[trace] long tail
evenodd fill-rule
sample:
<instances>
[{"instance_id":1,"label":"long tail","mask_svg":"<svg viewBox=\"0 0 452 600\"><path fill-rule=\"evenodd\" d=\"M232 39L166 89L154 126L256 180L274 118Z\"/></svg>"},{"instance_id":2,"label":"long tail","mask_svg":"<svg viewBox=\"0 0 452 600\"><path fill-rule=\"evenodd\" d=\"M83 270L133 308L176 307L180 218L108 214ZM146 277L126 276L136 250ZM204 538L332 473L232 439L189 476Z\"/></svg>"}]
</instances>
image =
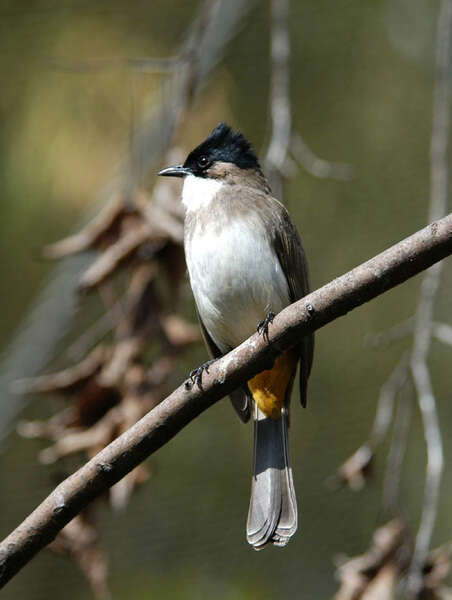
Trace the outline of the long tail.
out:
<instances>
[{"instance_id":1,"label":"long tail","mask_svg":"<svg viewBox=\"0 0 452 600\"><path fill-rule=\"evenodd\" d=\"M282 409L281 418L273 419L264 415L255 404L254 409L254 468L250 504L247 525L247 540L256 550L260 550L268 543L272 543L278 546L285 546L297 529L297 505L289 458L288 435L288 416L285 408Z\"/></svg>"}]
</instances>

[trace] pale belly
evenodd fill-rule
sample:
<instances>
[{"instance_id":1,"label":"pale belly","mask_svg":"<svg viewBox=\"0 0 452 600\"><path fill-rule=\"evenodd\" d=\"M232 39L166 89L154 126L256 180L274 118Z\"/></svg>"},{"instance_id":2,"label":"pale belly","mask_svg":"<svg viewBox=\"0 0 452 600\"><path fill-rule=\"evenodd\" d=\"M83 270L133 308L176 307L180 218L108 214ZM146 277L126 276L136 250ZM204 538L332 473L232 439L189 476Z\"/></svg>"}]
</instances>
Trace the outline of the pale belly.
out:
<instances>
[{"instance_id":1,"label":"pale belly","mask_svg":"<svg viewBox=\"0 0 452 600\"><path fill-rule=\"evenodd\" d=\"M187 263L191 285L200 317L213 340L223 353L237 346L255 332L258 323L271 311L277 313L290 303L288 285L276 254L271 248L263 230L248 229L241 223L235 223L219 231L197 233L185 247Z\"/></svg>"}]
</instances>

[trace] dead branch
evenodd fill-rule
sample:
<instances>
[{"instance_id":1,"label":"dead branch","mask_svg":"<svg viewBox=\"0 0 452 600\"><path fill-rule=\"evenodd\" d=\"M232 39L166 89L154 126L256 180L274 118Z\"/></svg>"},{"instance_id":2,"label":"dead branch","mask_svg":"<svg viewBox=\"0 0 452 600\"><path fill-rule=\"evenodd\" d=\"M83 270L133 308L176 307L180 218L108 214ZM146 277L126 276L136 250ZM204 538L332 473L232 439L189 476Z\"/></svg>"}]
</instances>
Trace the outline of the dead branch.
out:
<instances>
[{"instance_id":1,"label":"dead branch","mask_svg":"<svg viewBox=\"0 0 452 600\"><path fill-rule=\"evenodd\" d=\"M106 334L112 332L104 345L108 353L88 373L85 362L41 379L29 379L20 391L45 391L64 396L65 408L48 420L21 423L19 429L22 435L45 438L53 444L39 454L40 462L52 462L77 453L82 464L127 429L168 394L180 353L188 346L200 340L200 331L179 319L176 313L181 283L186 278L183 250L183 211L179 198L180 194L170 182L158 182L151 194L141 190L145 172L166 154L174 153L174 139L203 84L226 46L255 0L204 0L176 56L167 60L113 59L66 65L71 71L98 70L118 67L127 69L130 86L130 149L117 175L108 186L108 201L104 208L76 234L45 249L44 256L51 259L66 258L63 279L60 273L53 285L47 304L40 313L39 322L55 320L55 306L52 297L57 298L59 315L64 280L79 281L79 290L98 292L108 312L69 349L77 361ZM138 72L158 69L166 73L162 88L144 111L137 111L134 86ZM110 489L110 505L116 508L124 507L133 490L148 477L147 467L140 465ZM95 249L97 258L80 279L81 264L73 270L70 255ZM24 356L23 348L32 347L37 328L33 315L14 356ZM20 375L37 373L36 361L14 358L20 365ZM66 536L64 545L73 547L66 555L77 561L77 544L74 536ZM144 354L150 345L159 356L146 371ZM58 337L46 324L46 344L52 346ZM39 356L43 355L42 336L38 336ZM158 275L165 285L155 284L154 275ZM119 286L123 291L118 295L114 292ZM15 363L8 360L8 369Z\"/></svg>"},{"instance_id":2,"label":"dead branch","mask_svg":"<svg viewBox=\"0 0 452 600\"><path fill-rule=\"evenodd\" d=\"M321 327L406 280L452 253L452 214L425 228L288 307L274 319L269 344L257 333L226 356L214 363L204 378L202 388L194 387L187 381L133 426L104 449L74 474L60 484L26 520L0 544L0 586L4 586L36 553L52 541L60 530L91 501L113 485L171 439L186 425L214 403L272 364L276 356L294 346L302 336Z\"/></svg>"},{"instance_id":3,"label":"dead branch","mask_svg":"<svg viewBox=\"0 0 452 600\"><path fill-rule=\"evenodd\" d=\"M79 363L55 374L49 374L40 376L35 378L18 380L12 383L14 390L18 393L35 393L58 392L70 393L75 389L84 385L89 378L99 371L110 352L106 347L99 345L88 356Z\"/></svg>"},{"instance_id":4,"label":"dead branch","mask_svg":"<svg viewBox=\"0 0 452 600\"><path fill-rule=\"evenodd\" d=\"M357 449L336 471L336 473L328 478L325 483L331 490L335 490L347 484L353 491L358 491L362 489L367 481L370 477L373 471L374 453L369 444L364 444Z\"/></svg>"},{"instance_id":5,"label":"dead branch","mask_svg":"<svg viewBox=\"0 0 452 600\"><path fill-rule=\"evenodd\" d=\"M58 259L68 255L84 251L90 248L99 248L108 240L113 239L117 239L119 226L120 221L125 211L124 203L120 194L116 193L104 207L99 212L94 219L90 220L81 231L55 243L46 246L43 251L43 257L50 259Z\"/></svg>"},{"instance_id":6,"label":"dead branch","mask_svg":"<svg viewBox=\"0 0 452 600\"><path fill-rule=\"evenodd\" d=\"M340 587L333 600L392 600L396 588L400 568L397 559L397 555L404 543L405 527L401 521L395 519L377 529L374 533L371 545L365 554L350 559L340 565L337 571L337 575L340 581Z\"/></svg>"},{"instance_id":7,"label":"dead branch","mask_svg":"<svg viewBox=\"0 0 452 600\"><path fill-rule=\"evenodd\" d=\"M155 168L172 146L180 124L225 52L226 46L246 22L246 16L255 4L255 0L231 0L227 2L203 0L175 56L168 59L138 58L126 59L126 63L120 66L121 59L101 59L92 63L69 64L66 60L57 60L54 67L84 72L85 68L102 69L116 67L137 71L160 70L165 72L163 87L158 93L158 100L152 99L132 128L134 133L133 150L135 157L142 157L139 174L128 155L120 164L117 172L111 174L105 187L98 196L97 205L103 206L108 200L117 198L122 205L124 197L128 198L137 186L137 175ZM10 382L24 375L33 376L42 371L48 363L58 342L67 330L74 312L76 298L73 293L75 282L90 260L90 255L67 256L64 263L56 269L50 281L34 303L32 308L0 362L0 388L4 401L0 407L0 439L10 429L12 420L23 405L23 400L10 395ZM96 239L96 226L89 231L84 230L81 237L77 235L47 249L47 257L52 258L70 254ZM173 200L169 203L166 197L163 203L157 202L173 216L180 215L180 202ZM111 207L111 213L102 211L105 220L97 223L103 230L109 215L114 221L115 207ZM182 231L182 224L174 219L170 226L174 234ZM156 186L156 200L162 197L163 185ZM44 336L46 340L45 346L41 342ZM166 227L170 238L170 227Z\"/></svg>"},{"instance_id":8,"label":"dead branch","mask_svg":"<svg viewBox=\"0 0 452 600\"><path fill-rule=\"evenodd\" d=\"M336 575L340 582L340 587L333 600L392 600L399 597L400 589L400 582L406 573L413 550L412 540L405 523L397 517L375 530L370 546L364 554L350 558L340 558L336 560L337 564ZM446 587L445 581L451 571L451 557L452 545L448 543L430 552L423 566L420 590L416 598L426 600L450 600L452 590Z\"/></svg>"}]
</instances>

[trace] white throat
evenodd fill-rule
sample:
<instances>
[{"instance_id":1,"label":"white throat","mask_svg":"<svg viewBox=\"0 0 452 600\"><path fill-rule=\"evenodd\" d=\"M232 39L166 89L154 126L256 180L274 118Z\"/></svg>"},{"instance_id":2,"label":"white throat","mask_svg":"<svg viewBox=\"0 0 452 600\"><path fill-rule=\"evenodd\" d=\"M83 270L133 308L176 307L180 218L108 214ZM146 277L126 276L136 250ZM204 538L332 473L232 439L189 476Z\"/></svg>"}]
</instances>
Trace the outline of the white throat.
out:
<instances>
[{"instance_id":1,"label":"white throat","mask_svg":"<svg viewBox=\"0 0 452 600\"><path fill-rule=\"evenodd\" d=\"M215 179L204 178L191 175L185 176L182 193L182 202L187 212L188 211L195 211L208 205L215 196L223 184L223 183Z\"/></svg>"}]
</instances>

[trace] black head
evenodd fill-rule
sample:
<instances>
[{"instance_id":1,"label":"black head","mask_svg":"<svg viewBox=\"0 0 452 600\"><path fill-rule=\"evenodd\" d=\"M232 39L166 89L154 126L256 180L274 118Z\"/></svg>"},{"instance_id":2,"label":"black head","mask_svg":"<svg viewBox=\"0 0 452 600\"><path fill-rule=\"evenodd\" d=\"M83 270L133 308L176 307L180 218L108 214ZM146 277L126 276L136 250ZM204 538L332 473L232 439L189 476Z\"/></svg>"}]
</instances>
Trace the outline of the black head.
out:
<instances>
[{"instance_id":1,"label":"black head","mask_svg":"<svg viewBox=\"0 0 452 600\"><path fill-rule=\"evenodd\" d=\"M220 123L201 144L194 149L188 156L183 166L177 167L170 167L160 172L161 175L184 176L188 174L192 174L198 177L204 177L208 176L208 169L216 162L232 163L236 166L242 169L252 169L260 171L260 167L256 156L251 146L242 133L232 130L229 126L224 123Z\"/></svg>"},{"instance_id":2,"label":"black head","mask_svg":"<svg viewBox=\"0 0 452 600\"><path fill-rule=\"evenodd\" d=\"M196 176L202 176L209 167L215 162L221 162L232 163L242 169L259 169L259 164L257 158L251 146L242 133L232 130L229 126L224 123L220 123L202 143L189 154L183 166L190 169Z\"/></svg>"}]
</instances>

